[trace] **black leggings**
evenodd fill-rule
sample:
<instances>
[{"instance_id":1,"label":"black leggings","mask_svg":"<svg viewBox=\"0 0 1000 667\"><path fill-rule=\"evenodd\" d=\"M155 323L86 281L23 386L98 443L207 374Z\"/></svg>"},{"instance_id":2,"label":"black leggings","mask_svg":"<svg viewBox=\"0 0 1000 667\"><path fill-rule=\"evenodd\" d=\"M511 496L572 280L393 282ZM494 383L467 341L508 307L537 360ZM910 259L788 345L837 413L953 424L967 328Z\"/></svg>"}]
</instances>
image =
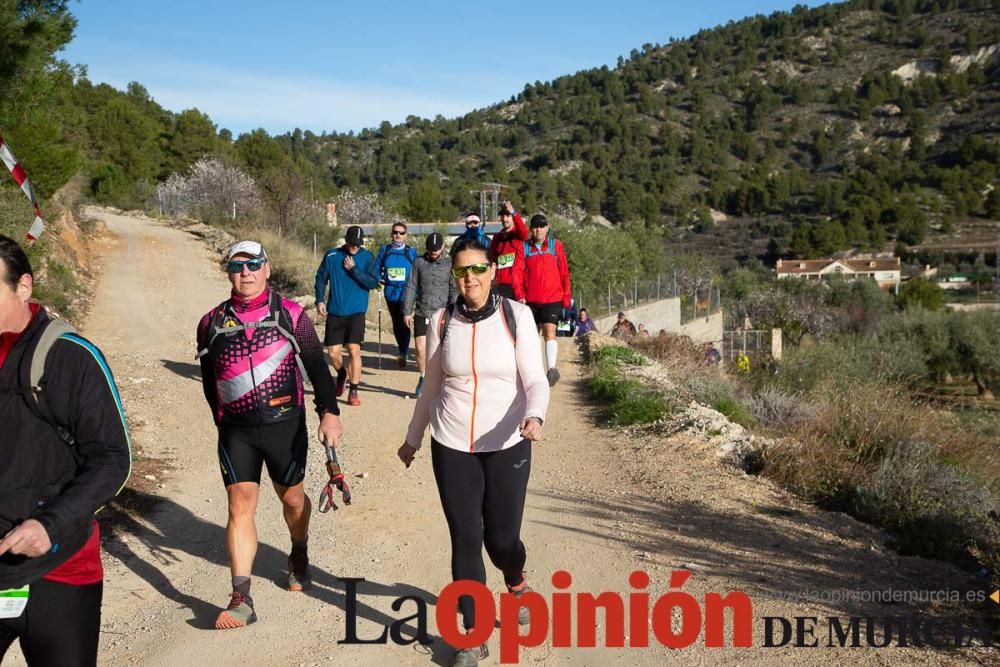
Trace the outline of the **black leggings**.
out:
<instances>
[{"instance_id":1,"label":"black leggings","mask_svg":"<svg viewBox=\"0 0 1000 667\"><path fill-rule=\"evenodd\" d=\"M399 351L399 356L405 356L408 351L410 343L411 335L410 329L405 325L403 311L404 301L393 302L387 301L387 305L392 321L394 335Z\"/></svg>"},{"instance_id":2,"label":"black leggings","mask_svg":"<svg viewBox=\"0 0 1000 667\"><path fill-rule=\"evenodd\" d=\"M453 580L469 579L486 584L486 574L482 553L483 543L492 562L502 572L507 586L517 586L522 580L527 551L519 537L531 464L531 442L525 439L511 448L495 452L473 454L449 448L432 439L432 464L444 512L450 531L452 551L451 566ZM459 604L465 628L472 628L475 624L474 605L471 597L463 596Z\"/></svg>"},{"instance_id":3,"label":"black leggings","mask_svg":"<svg viewBox=\"0 0 1000 667\"><path fill-rule=\"evenodd\" d=\"M103 583L79 586L40 580L31 584L29 601L23 613L18 618L0 619L0 663L14 639L19 639L21 648L28 665L35 666L85 667L96 665L98 649Z\"/></svg>"}]
</instances>

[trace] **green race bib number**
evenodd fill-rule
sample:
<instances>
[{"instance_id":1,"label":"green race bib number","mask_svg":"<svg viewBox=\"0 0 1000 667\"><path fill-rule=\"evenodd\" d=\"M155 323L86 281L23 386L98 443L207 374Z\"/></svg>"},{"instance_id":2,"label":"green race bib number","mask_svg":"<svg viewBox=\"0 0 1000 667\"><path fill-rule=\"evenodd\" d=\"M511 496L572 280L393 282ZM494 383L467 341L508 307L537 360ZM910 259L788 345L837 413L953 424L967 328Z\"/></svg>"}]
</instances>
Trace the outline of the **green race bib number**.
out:
<instances>
[{"instance_id":1,"label":"green race bib number","mask_svg":"<svg viewBox=\"0 0 1000 667\"><path fill-rule=\"evenodd\" d=\"M513 266L515 258L515 253L507 253L498 256L497 263L498 269L505 269L510 268Z\"/></svg>"},{"instance_id":2,"label":"green race bib number","mask_svg":"<svg viewBox=\"0 0 1000 667\"><path fill-rule=\"evenodd\" d=\"M11 618L18 618L23 612L27 604L29 597L29 586L25 586L17 589L0 590L0 619Z\"/></svg>"},{"instance_id":3,"label":"green race bib number","mask_svg":"<svg viewBox=\"0 0 1000 667\"><path fill-rule=\"evenodd\" d=\"M386 269L387 277L389 281L394 282L406 281L406 269L402 267L392 267Z\"/></svg>"}]
</instances>

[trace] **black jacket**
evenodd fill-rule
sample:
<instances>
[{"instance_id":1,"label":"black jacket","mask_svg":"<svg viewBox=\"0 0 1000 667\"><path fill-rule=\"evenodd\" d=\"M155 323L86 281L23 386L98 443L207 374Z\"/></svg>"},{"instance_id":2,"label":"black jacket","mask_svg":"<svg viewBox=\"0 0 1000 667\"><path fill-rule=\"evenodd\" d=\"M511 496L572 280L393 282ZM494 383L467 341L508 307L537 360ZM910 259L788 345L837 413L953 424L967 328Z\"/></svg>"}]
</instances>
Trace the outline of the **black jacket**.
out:
<instances>
[{"instance_id":1,"label":"black jacket","mask_svg":"<svg viewBox=\"0 0 1000 667\"><path fill-rule=\"evenodd\" d=\"M77 439L73 447L66 445L48 422L35 415L23 396L11 392L29 384L30 358L41 333L50 320L44 311L40 311L15 343L0 369L0 536L28 518L35 519L45 527L55 551L33 559L9 554L0 557L0 589L16 587L35 581L74 555L91 535L93 514L119 492L129 476L131 464L130 447L124 411L109 368L101 352L87 340L72 333L59 339L51 349L45 364L45 400L54 417Z\"/></svg>"}]
</instances>

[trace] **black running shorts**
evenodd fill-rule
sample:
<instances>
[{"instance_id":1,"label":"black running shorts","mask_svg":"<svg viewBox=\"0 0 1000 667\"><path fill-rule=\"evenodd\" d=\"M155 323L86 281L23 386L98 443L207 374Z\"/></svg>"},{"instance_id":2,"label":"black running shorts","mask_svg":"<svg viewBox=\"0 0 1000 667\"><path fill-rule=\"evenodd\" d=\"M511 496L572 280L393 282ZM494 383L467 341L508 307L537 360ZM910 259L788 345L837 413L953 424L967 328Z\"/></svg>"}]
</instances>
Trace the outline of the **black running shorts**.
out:
<instances>
[{"instance_id":1,"label":"black running shorts","mask_svg":"<svg viewBox=\"0 0 1000 667\"><path fill-rule=\"evenodd\" d=\"M548 324L558 324L562 310L562 306L561 302L540 304L532 303L526 303L531 310L537 325Z\"/></svg>"},{"instance_id":2,"label":"black running shorts","mask_svg":"<svg viewBox=\"0 0 1000 667\"><path fill-rule=\"evenodd\" d=\"M219 428L218 454L223 480L226 486L239 482L260 482L262 466L266 465L270 479L278 485L290 487L303 482L308 446L308 437L304 412L298 419L292 419L274 424L245 426L222 423Z\"/></svg>"},{"instance_id":3,"label":"black running shorts","mask_svg":"<svg viewBox=\"0 0 1000 667\"><path fill-rule=\"evenodd\" d=\"M428 318L418 315L413 315L413 332L414 337L422 337L426 336L430 320Z\"/></svg>"},{"instance_id":4,"label":"black running shorts","mask_svg":"<svg viewBox=\"0 0 1000 667\"><path fill-rule=\"evenodd\" d=\"M344 316L327 315L324 342L325 347L338 346L348 344L360 344L364 341L365 329L365 312Z\"/></svg>"}]
</instances>

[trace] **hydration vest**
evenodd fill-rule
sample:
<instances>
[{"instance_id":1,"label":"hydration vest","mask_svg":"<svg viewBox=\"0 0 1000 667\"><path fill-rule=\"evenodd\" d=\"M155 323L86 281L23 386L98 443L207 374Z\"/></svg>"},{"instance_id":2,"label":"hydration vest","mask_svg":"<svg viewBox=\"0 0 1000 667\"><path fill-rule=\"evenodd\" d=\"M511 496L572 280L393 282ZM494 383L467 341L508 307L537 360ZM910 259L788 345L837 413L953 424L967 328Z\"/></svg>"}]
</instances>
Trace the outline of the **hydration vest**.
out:
<instances>
[{"instance_id":1,"label":"hydration vest","mask_svg":"<svg viewBox=\"0 0 1000 667\"><path fill-rule=\"evenodd\" d=\"M525 259L533 255L546 254L552 255L556 260L556 266L559 267L559 257L555 250L555 240L550 233L547 240L547 245L541 249L536 249L530 241L523 241Z\"/></svg>"},{"instance_id":2,"label":"hydration vest","mask_svg":"<svg viewBox=\"0 0 1000 667\"><path fill-rule=\"evenodd\" d=\"M257 424L257 417L265 423L281 421L290 413L302 408L301 384L295 373L296 366L303 383L309 380L301 359L299 346L293 334L293 323L278 294L272 291L268 297L268 317L254 322L242 322L228 300L217 306L209 326L209 338L205 347L198 351L197 358L209 356L215 368L216 393L219 399L219 412L240 421L247 420ZM254 360L254 354L282 340L288 347L282 346L266 358ZM234 375L226 372L231 366L249 357L250 369ZM292 367L286 361L290 353L294 355L296 365ZM247 329L254 333L247 337Z\"/></svg>"}]
</instances>

